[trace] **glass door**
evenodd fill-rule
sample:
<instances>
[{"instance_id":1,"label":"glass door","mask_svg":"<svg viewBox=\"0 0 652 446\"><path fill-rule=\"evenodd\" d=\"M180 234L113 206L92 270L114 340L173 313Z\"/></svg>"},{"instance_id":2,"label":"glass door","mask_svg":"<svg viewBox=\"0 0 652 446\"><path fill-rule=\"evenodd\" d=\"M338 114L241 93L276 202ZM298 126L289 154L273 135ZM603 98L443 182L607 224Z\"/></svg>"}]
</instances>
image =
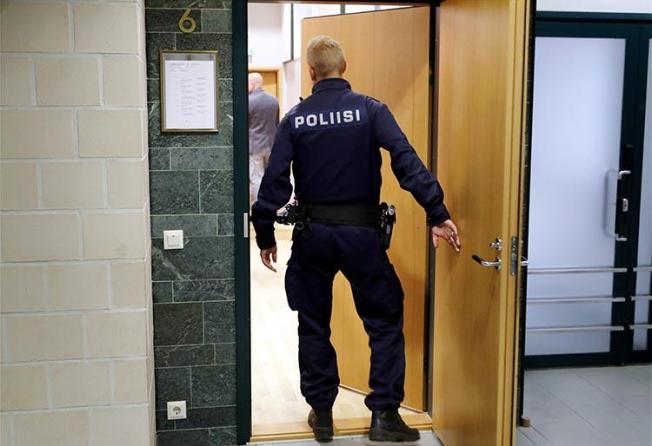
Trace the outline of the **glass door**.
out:
<instances>
[{"instance_id":1,"label":"glass door","mask_svg":"<svg viewBox=\"0 0 652 446\"><path fill-rule=\"evenodd\" d=\"M652 248L650 142L648 114L645 150L643 140L645 100L646 83L639 82L642 64L647 68L649 36L644 57L640 50L642 33L650 31L642 25L629 24L562 21L538 21L536 25L528 228L525 333L525 366L538 367L603 364L617 364L649 356Z\"/></svg>"},{"instance_id":2,"label":"glass door","mask_svg":"<svg viewBox=\"0 0 652 446\"><path fill-rule=\"evenodd\" d=\"M650 361L651 357L652 337L652 306L650 302L652 298L652 62L652 41L650 37L650 27L643 31L640 39L642 50L648 54L647 71L643 66L639 68L639 72L645 73L647 92L645 100L647 106L642 114L644 118L644 126L643 149L640 174L641 178L640 211L638 226L638 252L635 259L634 276L634 289L632 299L633 307L633 323L630 327L633 333L632 346L630 361Z\"/></svg>"}]
</instances>

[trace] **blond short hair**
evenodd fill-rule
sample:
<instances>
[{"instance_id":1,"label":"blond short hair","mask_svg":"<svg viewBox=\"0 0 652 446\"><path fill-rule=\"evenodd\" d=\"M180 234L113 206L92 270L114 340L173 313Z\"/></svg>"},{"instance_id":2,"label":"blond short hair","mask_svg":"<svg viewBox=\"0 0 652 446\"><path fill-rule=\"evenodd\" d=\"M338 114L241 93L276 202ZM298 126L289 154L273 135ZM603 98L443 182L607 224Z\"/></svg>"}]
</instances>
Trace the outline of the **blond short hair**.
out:
<instances>
[{"instance_id":1,"label":"blond short hair","mask_svg":"<svg viewBox=\"0 0 652 446\"><path fill-rule=\"evenodd\" d=\"M320 35L311 39L308 45L306 53L307 61L309 66L313 67L318 77L325 77L335 72L343 72L345 64L344 52L339 42L328 36Z\"/></svg>"}]
</instances>

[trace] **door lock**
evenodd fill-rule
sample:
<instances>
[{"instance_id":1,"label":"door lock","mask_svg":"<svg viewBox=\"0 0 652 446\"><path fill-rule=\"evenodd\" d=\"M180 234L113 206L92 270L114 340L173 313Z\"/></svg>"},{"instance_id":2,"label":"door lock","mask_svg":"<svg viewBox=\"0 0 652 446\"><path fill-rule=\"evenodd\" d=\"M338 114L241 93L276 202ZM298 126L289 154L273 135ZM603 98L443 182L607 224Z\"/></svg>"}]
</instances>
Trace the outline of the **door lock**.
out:
<instances>
[{"instance_id":1,"label":"door lock","mask_svg":"<svg viewBox=\"0 0 652 446\"><path fill-rule=\"evenodd\" d=\"M494 260L486 260L475 254L472 255L472 259L483 267L494 268L497 270L501 270L502 266L502 262L501 258L497 256ZM499 252L501 252L503 247L503 243L501 238L496 237L494 241L489 244L489 246Z\"/></svg>"}]
</instances>

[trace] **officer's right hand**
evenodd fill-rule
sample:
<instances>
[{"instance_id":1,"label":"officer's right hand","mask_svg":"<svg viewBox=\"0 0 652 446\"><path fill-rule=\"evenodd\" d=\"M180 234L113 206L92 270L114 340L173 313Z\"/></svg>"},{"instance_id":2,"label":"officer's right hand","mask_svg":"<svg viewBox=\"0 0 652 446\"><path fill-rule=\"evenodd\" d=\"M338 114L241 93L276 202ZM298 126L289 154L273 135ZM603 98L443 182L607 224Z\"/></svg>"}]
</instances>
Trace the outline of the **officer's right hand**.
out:
<instances>
[{"instance_id":1,"label":"officer's right hand","mask_svg":"<svg viewBox=\"0 0 652 446\"><path fill-rule=\"evenodd\" d=\"M459 252L461 248L461 243L456 225L455 225L451 219L449 219L437 226L433 226L431 230L432 241L434 248L437 248L439 244L439 239L441 238L445 240L454 248L456 252Z\"/></svg>"},{"instance_id":2,"label":"officer's right hand","mask_svg":"<svg viewBox=\"0 0 652 446\"><path fill-rule=\"evenodd\" d=\"M272 260L275 264L277 261L277 248L275 245L274 247L265 249L261 249L260 255L262 262L266 267L274 272L277 272L276 268L272 264Z\"/></svg>"}]
</instances>

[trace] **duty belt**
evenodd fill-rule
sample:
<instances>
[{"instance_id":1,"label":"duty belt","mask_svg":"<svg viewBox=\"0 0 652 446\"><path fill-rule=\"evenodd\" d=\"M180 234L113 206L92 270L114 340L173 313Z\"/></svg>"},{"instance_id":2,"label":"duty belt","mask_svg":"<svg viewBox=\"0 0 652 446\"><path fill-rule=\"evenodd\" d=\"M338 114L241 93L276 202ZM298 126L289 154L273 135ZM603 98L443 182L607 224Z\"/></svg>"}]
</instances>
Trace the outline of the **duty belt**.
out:
<instances>
[{"instance_id":1,"label":"duty belt","mask_svg":"<svg viewBox=\"0 0 652 446\"><path fill-rule=\"evenodd\" d=\"M378 227L380 222L380 207L377 205L307 205L305 208L305 222L309 222L329 224L352 225L358 225Z\"/></svg>"},{"instance_id":2,"label":"duty belt","mask_svg":"<svg viewBox=\"0 0 652 446\"><path fill-rule=\"evenodd\" d=\"M278 223L295 226L298 231L302 231L312 223L340 225L349 225L370 226L380 230L380 241L383 248L388 249L391 240L393 229L396 219L396 212L394 206L383 203L379 205L346 204L330 205L299 205L293 203L288 205L275 217Z\"/></svg>"}]
</instances>

